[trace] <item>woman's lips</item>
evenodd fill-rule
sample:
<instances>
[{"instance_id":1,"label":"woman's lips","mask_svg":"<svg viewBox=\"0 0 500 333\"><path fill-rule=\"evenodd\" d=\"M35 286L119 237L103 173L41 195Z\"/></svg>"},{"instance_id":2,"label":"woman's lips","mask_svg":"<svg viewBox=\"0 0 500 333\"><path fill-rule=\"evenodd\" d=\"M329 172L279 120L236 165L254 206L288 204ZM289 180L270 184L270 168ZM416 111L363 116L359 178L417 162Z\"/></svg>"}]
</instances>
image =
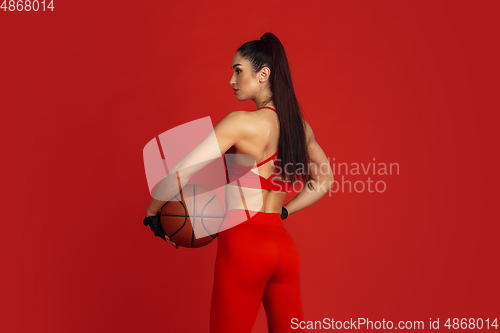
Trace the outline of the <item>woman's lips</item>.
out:
<instances>
[{"instance_id":1,"label":"woman's lips","mask_svg":"<svg viewBox=\"0 0 500 333\"><path fill-rule=\"evenodd\" d=\"M234 92L236 95L236 92L240 89L235 89Z\"/></svg>"}]
</instances>

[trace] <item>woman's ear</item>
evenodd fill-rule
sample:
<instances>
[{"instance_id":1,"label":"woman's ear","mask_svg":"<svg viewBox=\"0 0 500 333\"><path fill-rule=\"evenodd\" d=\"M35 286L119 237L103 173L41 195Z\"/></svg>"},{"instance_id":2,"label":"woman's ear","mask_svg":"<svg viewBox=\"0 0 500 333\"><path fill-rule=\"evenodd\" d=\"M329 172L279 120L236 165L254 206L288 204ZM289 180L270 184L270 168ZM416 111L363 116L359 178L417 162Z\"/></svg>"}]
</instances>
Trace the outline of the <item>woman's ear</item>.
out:
<instances>
[{"instance_id":1,"label":"woman's ear","mask_svg":"<svg viewBox=\"0 0 500 333\"><path fill-rule=\"evenodd\" d=\"M259 76L259 82L263 83L264 82L268 80L270 76L270 69L267 67L265 67L261 69Z\"/></svg>"}]
</instances>

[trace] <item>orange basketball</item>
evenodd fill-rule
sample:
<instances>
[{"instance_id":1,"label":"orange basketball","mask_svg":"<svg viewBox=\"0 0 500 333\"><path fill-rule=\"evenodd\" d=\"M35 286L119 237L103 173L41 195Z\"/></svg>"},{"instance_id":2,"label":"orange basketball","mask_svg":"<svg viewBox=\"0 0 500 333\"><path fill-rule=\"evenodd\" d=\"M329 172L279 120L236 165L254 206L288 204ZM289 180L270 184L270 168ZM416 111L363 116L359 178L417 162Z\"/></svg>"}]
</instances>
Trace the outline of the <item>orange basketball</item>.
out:
<instances>
[{"instance_id":1,"label":"orange basketball","mask_svg":"<svg viewBox=\"0 0 500 333\"><path fill-rule=\"evenodd\" d=\"M222 203L215 193L203 185L187 184L182 189L173 199L169 201L161 208L160 217L161 224L167 236L174 242L180 246L188 248L196 248L204 246L213 241L217 236L224 218L225 211Z\"/></svg>"}]
</instances>

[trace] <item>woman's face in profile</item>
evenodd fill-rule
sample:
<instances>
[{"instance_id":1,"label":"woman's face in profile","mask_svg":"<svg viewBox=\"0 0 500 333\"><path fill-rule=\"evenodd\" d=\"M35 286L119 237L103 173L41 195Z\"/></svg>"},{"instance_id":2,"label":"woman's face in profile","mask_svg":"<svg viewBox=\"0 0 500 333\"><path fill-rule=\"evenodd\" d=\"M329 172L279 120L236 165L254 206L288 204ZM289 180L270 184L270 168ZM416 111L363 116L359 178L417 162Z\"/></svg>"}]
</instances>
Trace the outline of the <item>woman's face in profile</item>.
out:
<instances>
[{"instance_id":1,"label":"woman's face in profile","mask_svg":"<svg viewBox=\"0 0 500 333\"><path fill-rule=\"evenodd\" d=\"M254 73L252 70L250 62L241 56L237 51L233 58L232 65L232 69L233 73L230 80L230 84L235 91L236 96L239 101L244 101L254 99L256 95L257 97L259 86L258 74Z\"/></svg>"}]
</instances>

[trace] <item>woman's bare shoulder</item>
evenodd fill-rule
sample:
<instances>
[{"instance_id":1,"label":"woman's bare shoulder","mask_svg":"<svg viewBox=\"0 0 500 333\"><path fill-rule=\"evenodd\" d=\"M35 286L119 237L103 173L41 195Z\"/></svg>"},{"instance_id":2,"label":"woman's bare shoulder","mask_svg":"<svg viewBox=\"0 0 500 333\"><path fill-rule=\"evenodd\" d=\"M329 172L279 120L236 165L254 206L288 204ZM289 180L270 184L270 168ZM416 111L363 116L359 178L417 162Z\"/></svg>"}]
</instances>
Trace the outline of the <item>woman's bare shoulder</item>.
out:
<instances>
[{"instance_id":1,"label":"woman's bare shoulder","mask_svg":"<svg viewBox=\"0 0 500 333\"><path fill-rule=\"evenodd\" d=\"M255 124L254 117L252 117L251 112L240 110L242 111L234 111L230 112L217 124L216 128L224 128L231 129L232 132L238 132L245 135L245 136L249 134L254 134L258 128Z\"/></svg>"},{"instance_id":2,"label":"woman's bare shoulder","mask_svg":"<svg viewBox=\"0 0 500 333\"><path fill-rule=\"evenodd\" d=\"M243 131L247 134L257 134L259 130L259 118L254 112L250 111L238 110L240 111L232 111L222 120L226 120L230 125L235 127L242 131Z\"/></svg>"},{"instance_id":3,"label":"woman's bare shoulder","mask_svg":"<svg viewBox=\"0 0 500 333\"><path fill-rule=\"evenodd\" d=\"M232 125L240 126L251 120L251 112L241 110L239 111L232 111L227 114L222 121L228 122Z\"/></svg>"}]
</instances>

